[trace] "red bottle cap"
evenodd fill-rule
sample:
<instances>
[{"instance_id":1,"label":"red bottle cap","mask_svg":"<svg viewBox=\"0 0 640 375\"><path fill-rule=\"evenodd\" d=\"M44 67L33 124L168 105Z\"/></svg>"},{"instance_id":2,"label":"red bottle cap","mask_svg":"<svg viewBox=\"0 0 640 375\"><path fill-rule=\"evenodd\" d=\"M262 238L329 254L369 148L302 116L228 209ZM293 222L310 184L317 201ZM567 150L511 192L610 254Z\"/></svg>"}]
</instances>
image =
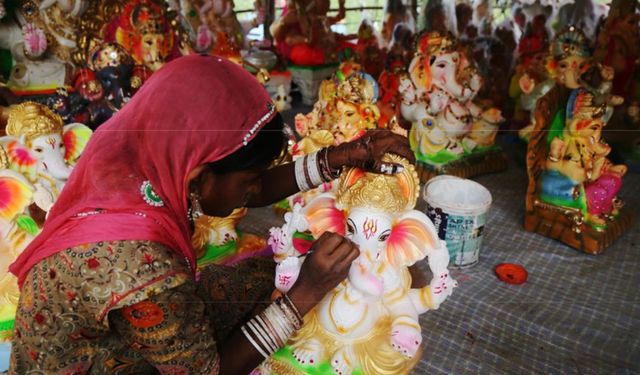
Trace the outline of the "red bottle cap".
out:
<instances>
[{"instance_id":1,"label":"red bottle cap","mask_svg":"<svg viewBox=\"0 0 640 375\"><path fill-rule=\"evenodd\" d=\"M498 278L502 281L511 284L521 284L525 282L528 277L528 273L524 267L520 265L516 264L508 263L500 263L495 268L495 272Z\"/></svg>"}]
</instances>

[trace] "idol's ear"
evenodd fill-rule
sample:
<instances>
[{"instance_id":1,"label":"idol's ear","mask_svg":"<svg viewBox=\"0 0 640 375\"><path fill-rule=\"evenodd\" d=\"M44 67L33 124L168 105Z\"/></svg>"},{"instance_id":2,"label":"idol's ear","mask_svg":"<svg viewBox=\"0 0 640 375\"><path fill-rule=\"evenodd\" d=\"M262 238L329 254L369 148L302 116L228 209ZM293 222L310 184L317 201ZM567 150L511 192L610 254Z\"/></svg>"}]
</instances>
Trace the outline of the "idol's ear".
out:
<instances>
[{"instance_id":1,"label":"idol's ear","mask_svg":"<svg viewBox=\"0 0 640 375\"><path fill-rule=\"evenodd\" d=\"M64 159L69 166L74 166L84 149L92 134L92 130L88 127L80 123L75 123L64 126L63 131L63 141L65 148L65 152Z\"/></svg>"},{"instance_id":2,"label":"idol's ear","mask_svg":"<svg viewBox=\"0 0 640 375\"><path fill-rule=\"evenodd\" d=\"M24 213L27 207L32 203L35 190L34 186L22 175L11 170L4 169L0 171L0 220L4 220L8 222L12 221L17 215ZM6 233L1 234L6 236Z\"/></svg>"},{"instance_id":3,"label":"idol's ear","mask_svg":"<svg viewBox=\"0 0 640 375\"><path fill-rule=\"evenodd\" d=\"M318 196L309 202L303 209L303 213L309 225L309 229L315 239L319 238L324 232L328 231L339 234L344 236L346 231L345 213L337 208L336 209L335 195L331 193L326 193Z\"/></svg>"},{"instance_id":4,"label":"idol's ear","mask_svg":"<svg viewBox=\"0 0 640 375\"><path fill-rule=\"evenodd\" d=\"M23 175L28 179L32 181L36 180L36 174L37 160L30 149L21 142L18 138L10 136L0 137L0 146L3 150L0 153L3 153L6 158L7 159L2 161L3 167L17 172Z\"/></svg>"},{"instance_id":5,"label":"idol's ear","mask_svg":"<svg viewBox=\"0 0 640 375\"><path fill-rule=\"evenodd\" d=\"M413 84L417 89L424 88L425 91L430 91L432 84L432 79L430 71L430 59L426 57L421 58L413 59L410 64L408 71L412 79Z\"/></svg>"},{"instance_id":6,"label":"idol's ear","mask_svg":"<svg viewBox=\"0 0 640 375\"><path fill-rule=\"evenodd\" d=\"M416 210L411 210L401 215L394 224L386 246L386 259L392 266L397 268L412 265L417 261L426 257L430 251L441 246L435 228L429 218L424 214Z\"/></svg>"}]
</instances>

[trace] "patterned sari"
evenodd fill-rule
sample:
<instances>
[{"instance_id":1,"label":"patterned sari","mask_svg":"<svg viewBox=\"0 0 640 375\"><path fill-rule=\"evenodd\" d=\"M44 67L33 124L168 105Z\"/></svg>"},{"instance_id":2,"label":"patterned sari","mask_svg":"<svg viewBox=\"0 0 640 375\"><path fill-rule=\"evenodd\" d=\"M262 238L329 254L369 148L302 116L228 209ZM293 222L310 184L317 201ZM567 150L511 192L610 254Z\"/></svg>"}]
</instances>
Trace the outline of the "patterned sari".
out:
<instances>
[{"instance_id":1,"label":"patterned sari","mask_svg":"<svg viewBox=\"0 0 640 375\"><path fill-rule=\"evenodd\" d=\"M202 270L196 283L190 276L190 269L182 257L164 245L148 241L111 241L73 247L57 253L37 263L26 276L17 313L11 358L10 374L217 374L220 365L215 342L223 342L234 328L249 319L269 302L269 294L273 289L274 262L265 258L249 259L233 267L212 265Z\"/></svg>"}]
</instances>

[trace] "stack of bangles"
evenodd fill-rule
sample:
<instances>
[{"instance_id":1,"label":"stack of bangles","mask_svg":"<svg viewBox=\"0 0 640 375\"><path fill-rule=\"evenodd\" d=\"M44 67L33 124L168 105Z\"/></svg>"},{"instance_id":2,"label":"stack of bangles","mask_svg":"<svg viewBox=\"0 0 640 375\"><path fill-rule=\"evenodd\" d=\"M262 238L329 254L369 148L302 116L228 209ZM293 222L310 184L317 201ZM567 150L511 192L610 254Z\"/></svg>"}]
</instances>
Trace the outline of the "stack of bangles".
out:
<instances>
[{"instance_id":1,"label":"stack of bangles","mask_svg":"<svg viewBox=\"0 0 640 375\"><path fill-rule=\"evenodd\" d=\"M328 147L314 153L298 158L295 162L295 176L297 185L301 191L308 191L324 183L330 182L336 179L339 174L339 170L332 170L329 164L328 155L332 147Z\"/></svg>"},{"instance_id":2,"label":"stack of bangles","mask_svg":"<svg viewBox=\"0 0 640 375\"><path fill-rule=\"evenodd\" d=\"M299 312L289 297L285 294L284 296L277 299L264 311L253 318L240 328L248 340L256 349L261 355L267 358L280 348L284 347L290 336L302 326L303 320Z\"/></svg>"}]
</instances>

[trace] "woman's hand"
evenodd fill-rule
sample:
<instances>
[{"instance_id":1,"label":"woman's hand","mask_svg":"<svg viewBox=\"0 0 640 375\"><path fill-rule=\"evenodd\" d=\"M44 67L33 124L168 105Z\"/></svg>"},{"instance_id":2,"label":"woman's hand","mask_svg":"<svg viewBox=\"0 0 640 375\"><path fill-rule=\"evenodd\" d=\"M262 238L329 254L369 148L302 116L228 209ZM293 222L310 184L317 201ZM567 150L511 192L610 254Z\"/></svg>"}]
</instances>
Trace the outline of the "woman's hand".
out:
<instances>
[{"instance_id":1,"label":"woman's hand","mask_svg":"<svg viewBox=\"0 0 640 375\"><path fill-rule=\"evenodd\" d=\"M289 297L303 316L311 309L330 291L346 278L351 264L359 255L359 250L355 244L341 235L325 231L313 245L302 266L299 278L288 293Z\"/></svg>"},{"instance_id":2,"label":"woman's hand","mask_svg":"<svg viewBox=\"0 0 640 375\"><path fill-rule=\"evenodd\" d=\"M407 159L414 164L415 156L411 149L407 138L387 130L379 129L375 130L370 130L357 140L339 145L329 151L329 163L332 169L338 170L345 166L352 167L357 167L372 172L390 174L398 173L402 171L401 166L391 163L383 163L382 158L387 153L392 153Z\"/></svg>"}]
</instances>

